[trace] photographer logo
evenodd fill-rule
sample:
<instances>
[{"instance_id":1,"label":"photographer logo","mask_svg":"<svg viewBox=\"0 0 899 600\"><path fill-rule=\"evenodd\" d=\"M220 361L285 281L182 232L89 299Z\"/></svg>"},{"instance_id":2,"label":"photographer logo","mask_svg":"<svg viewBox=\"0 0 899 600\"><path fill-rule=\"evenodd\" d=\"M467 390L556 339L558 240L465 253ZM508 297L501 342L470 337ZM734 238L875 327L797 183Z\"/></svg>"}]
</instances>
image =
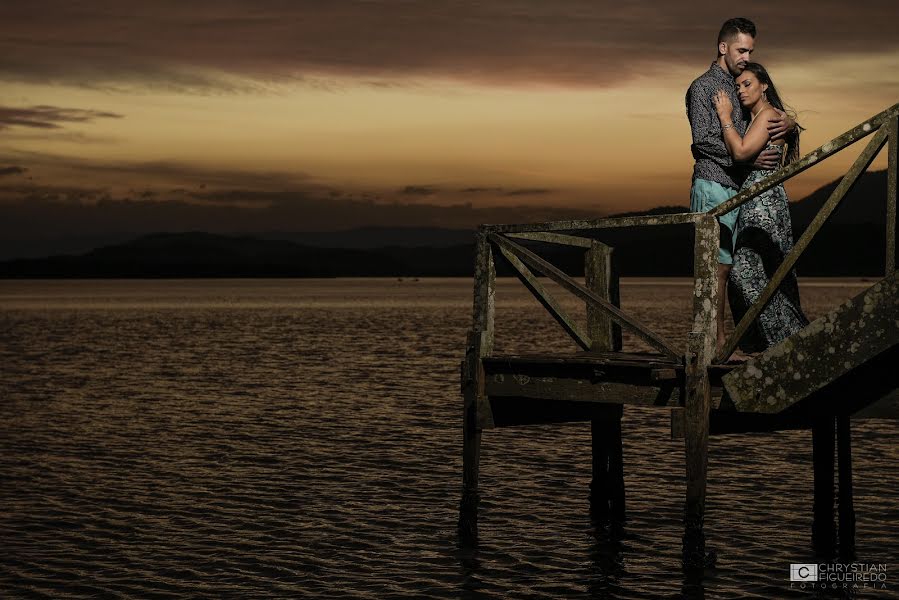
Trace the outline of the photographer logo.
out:
<instances>
[{"instance_id":1,"label":"photographer logo","mask_svg":"<svg viewBox=\"0 0 899 600\"><path fill-rule=\"evenodd\" d=\"M790 582L813 582L818 581L818 564L790 564Z\"/></svg>"}]
</instances>

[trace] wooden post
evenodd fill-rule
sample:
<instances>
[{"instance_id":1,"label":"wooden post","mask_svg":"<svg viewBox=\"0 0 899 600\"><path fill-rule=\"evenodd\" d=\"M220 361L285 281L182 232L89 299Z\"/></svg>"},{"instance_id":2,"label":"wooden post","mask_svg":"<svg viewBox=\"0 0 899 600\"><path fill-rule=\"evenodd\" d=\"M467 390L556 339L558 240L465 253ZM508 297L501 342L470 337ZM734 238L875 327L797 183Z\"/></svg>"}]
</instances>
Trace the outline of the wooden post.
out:
<instances>
[{"instance_id":1,"label":"wooden post","mask_svg":"<svg viewBox=\"0 0 899 600\"><path fill-rule=\"evenodd\" d=\"M886 237L886 260L885 275L888 276L896 269L899 262L899 254L897 254L897 197L899 193L897 189L897 179L899 179L899 116L893 116L885 125L888 129L889 140L888 153L888 175L886 217L887 232Z\"/></svg>"},{"instance_id":2,"label":"wooden post","mask_svg":"<svg viewBox=\"0 0 899 600\"><path fill-rule=\"evenodd\" d=\"M614 249L593 239L591 247L585 254L585 283L587 288L608 301L613 305L620 308L620 286L617 262L614 258ZM622 347L622 334L620 325L614 322L603 312L597 309L588 303L587 308L588 335L593 342L591 350L600 352L619 351Z\"/></svg>"},{"instance_id":3,"label":"wooden post","mask_svg":"<svg viewBox=\"0 0 899 600\"><path fill-rule=\"evenodd\" d=\"M685 568L700 568L714 564L716 558L714 552L706 553L705 538L703 529L707 476L709 417L711 399L708 369L714 356L716 337L717 287L717 256L719 240L719 225L715 217L707 216L697 222L695 230L694 265L694 291L693 322L686 359L685 406L684 414L687 486L685 508L683 546L683 563Z\"/></svg>"},{"instance_id":4,"label":"wooden post","mask_svg":"<svg viewBox=\"0 0 899 600\"><path fill-rule=\"evenodd\" d=\"M840 555L845 558L854 558L856 521L853 500L850 417L844 413L836 418L837 429L838 466L839 480L838 510L839 518L839 547Z\"/></svg>"},{"instance_id":5,"label":"wooden post","mask_svg":"<svg viewBox=\"0 0 899 600\"><path fill-rule=\"evenodd\" d=\"M473 316L472 330L469 334L462 374L462 389L464 400L463 425L463 487L458 528L460 540L464 545L477 543L477 511L480 497L478 489L479 459L483 423L492 421L489 402L484 392L484 376L482 359L492 352L494 332L495 268L491 247L484 232L480 231L477 238L476 249Z\"/></svg>"},{"instance_id":6,"label":"wooden post","mask_svg":"<svg viewBox=\"0 0 899 600\"><path fill-rule=\"evenodd\" d=\"M597 405L591 421L592 451L592 481L590 487L590 505L594 519L603 522L611 521L618 524L625 522L625 497L621 424L623 405ZM585 287L620 308L619 278L613 255L613 248L594 240L585 255ZM607 314L587 304L588 336L592 342L590 350L594 352L605 352L621 350L622 345L621 328L609 318Z\"/></svg>"},{"instance_id":7,"label":"wooden post","mask_svg":"<svg viewBox=\"0 0 899 600\"><path fill-rule=\"evenodd\" d=\"M834 458L835 420L832 415L823 415L816 419L812 427L813 453L814 492L812 538L813 545L817 553L824 556L831 556L834 550L836 535L834 520Z\"/></svg>"}]
</instances>

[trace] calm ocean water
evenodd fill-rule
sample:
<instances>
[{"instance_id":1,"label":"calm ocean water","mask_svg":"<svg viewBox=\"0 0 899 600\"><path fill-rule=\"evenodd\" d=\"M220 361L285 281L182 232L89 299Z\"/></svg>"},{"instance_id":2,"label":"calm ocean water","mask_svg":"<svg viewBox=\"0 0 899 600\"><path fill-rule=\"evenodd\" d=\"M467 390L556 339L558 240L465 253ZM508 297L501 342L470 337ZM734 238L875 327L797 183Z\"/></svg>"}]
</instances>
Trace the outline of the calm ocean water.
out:
<instances>
[{"instance_id":1,"label":"calm ocean water","mask_svg":"<svg viewBox=\"0 0 899 600\"><path fill-rule=\"evenodd\" d=\"M0 597L259 598L808 598L813 593L789 588L789 564L815 561L810 545L812 489L811 436L807 431L711 438L706 530L720 561L701 578L685 579L679 563L684 489L684 446L669 436L667 411L625 409L624 431L628 521L620 537L590 523L587 498L590 475L589 424L521 427L487 431L482 439L480 541L476 549L459 548L455 530L461 485L461 407L459 365L471 316L471 281L461 279L355 280L71 281L0 281ZM860 598L896 596L899 540L899 423L872 420L853 422L858 562L887 563L890 591L860 591ZM497 298L497 351L574 350L574 346L516 280L500 280ZM691 290L688 280L624 280L621 298L624 308L679 344L686 342ZM803 284L803 303L811 318L863 290L857 282Z\"/></svg>"}]
</instances>

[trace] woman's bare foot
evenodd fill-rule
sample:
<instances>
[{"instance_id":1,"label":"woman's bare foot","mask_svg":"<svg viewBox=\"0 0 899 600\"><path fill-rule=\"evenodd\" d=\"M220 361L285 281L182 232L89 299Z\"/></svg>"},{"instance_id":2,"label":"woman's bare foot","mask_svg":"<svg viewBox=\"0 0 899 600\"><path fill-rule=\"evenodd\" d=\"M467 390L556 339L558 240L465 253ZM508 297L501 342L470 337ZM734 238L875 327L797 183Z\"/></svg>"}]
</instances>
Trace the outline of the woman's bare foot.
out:
<instances>
[{"instance_id":1,"label":"woman's bare foot","mask_svg":"<svg viewBox=\"0 0 899 600\"><path fill-rule=\"evenodd\" d=\"M725 362L734 363L740 363L750 361L756 359L760 354L760 352L755 352L747 353L737 349L731 354Z\"/></svg>"},{"instance_id":2,"label":"woman's bare foot","mask_svg":"<svg viewBox=\"0 0 899 600\"><path fill-rule=\"evenodd\" d=\"M719 333L717 339L715 353L715 357L720 356L724 349L727 339L721 332L723 328L719 329Z\"/></svg>"}]
</instances>

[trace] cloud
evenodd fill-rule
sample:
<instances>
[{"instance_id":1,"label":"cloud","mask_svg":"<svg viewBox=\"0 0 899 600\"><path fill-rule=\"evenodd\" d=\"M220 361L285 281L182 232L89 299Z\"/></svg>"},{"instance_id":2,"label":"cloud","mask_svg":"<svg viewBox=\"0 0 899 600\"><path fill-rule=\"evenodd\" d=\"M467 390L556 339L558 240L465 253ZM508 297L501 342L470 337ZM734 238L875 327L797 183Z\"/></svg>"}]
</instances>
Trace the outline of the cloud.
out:
<instances>
[{"instance_id":1,"label":"cloud","mask_svg":"<svg viewBox=\"0 0 899 600\"><path fill-rule=\"evenodd\" d=\"M26 173L29 169L22 167L13 165L13 166L4 167L0 167L0 176L18 175Z\"/></svg>"},{"instance_id":2,"label":"cloud","mask_svg":"<svg viewBox=\"0 0 899 600\"><path fill-rule=\"evenodd\" d=\"M219 189L260 190L294 190L299 189L321 191L326 187L313 182L308 174L296 171L286 172L220 167L211 167L184 162L170 161L101 161L73 156L41 152L10 151L0 154L0 162L25 163L37 179L41 173L43 178L89 180L104 188L134 187L136 181L142 187L162 186L170 190L175 186L182 186L185 194L188 190Z\"/></svg>"},{"instance_id":3,"label":"cloud","mask_svg":"<svg viewBox=\"0 0 899 600\"><path fill-rule=\"evenodd\" d=\"M29 107L19 108L4 106L0 106L0 130L16 127L21 127L39 129L62 129L62 124L73 123L85 123L104 118L123 118L123 115L110 112L88 109L55 107L57 106L40 105Z\"/></svg>"},{"instance_id":4,"label":"cloud","mask_svg":"<svg viewBox=\"0 0 899 600\"><path fill-rule=\"evenodd\" d=\"M420 2L389 0L345 0L340 2L261 0L244 0L143 3L138 11L132 4L89 0L75 4L64 0L36 0L5 9L0 30L0 79L104 87L126 85L233 92L284 81L322 81L333 75L380 79L433 77L502 84L543 84L608 87L636 77L652 76L674 65L706 63L714 56L714 39L721 21L732 15L733 7L709 0L699 0L687 11L678 3L637 0L623 4L609 0L497 0L481 2ZM792 3L757 3L747 8L759 27L759 55L788 55L794 60L850 53L896 53L899 45L894 29L897 13L893 0L872 0L861 4L830 0L798 0Z\"/></svg>"},{"instance_id":5,"label":"cloud","mask_svg":"<svg viewBox=\"0 0 899 600\"><path fill-rule=\"evenodd\" d=\"M398 192L403 195L424 196L430 196L438 193L438 189L433 186L425 186L407 185Z\"/></svg>"},{"instance_id":6,"label":"cloud","mask_svg":"<svg viewBox=\"0 0 899 600\"><path fill-rule=\"evenodd\" d=\"M480 187L477 186L473 187L468 187L461 190L462 193L469 194L476 194L489 193L494 194L503 192L503 188L499 187L494 187L482 186Z\"/></svg>"},{"instance_id":7,"label":"cloud","mask_svg":"<svg viewBox=\"0 0 899 600\"><path fill-rule=\"evenodd\" d=\"M515 189L504 192L506 196L517 196L540 195L550 194L553 190L542 188L524 188L520 189Z\"/></svg>"}]
</instances>

